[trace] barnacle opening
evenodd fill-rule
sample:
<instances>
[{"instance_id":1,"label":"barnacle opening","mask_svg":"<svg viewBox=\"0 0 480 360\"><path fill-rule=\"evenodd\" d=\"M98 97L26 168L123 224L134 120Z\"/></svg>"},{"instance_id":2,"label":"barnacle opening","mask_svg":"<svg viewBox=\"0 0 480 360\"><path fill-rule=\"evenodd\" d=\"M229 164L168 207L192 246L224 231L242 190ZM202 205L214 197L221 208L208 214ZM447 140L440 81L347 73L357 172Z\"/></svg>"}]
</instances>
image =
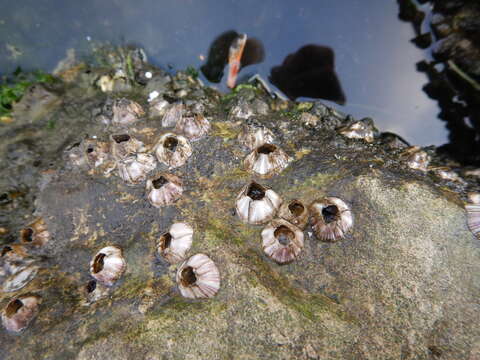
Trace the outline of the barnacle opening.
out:
<instances>
[{"instance_id":1,"label":"barnacle opening","mask_svg":"<svg viewBox=\"0 0 480 360\"><path fill-rule=\"evenodd\" d=\"M113 135L112 137L116 143L121 144L119 143L125 142L130 140L130 136L127 134L122 134L118 135Z\"/></svg>"},{"instance_id":2,"label":"barnacle opening","mask_svg":"<svg viewBox=\"0 0 480 360\"><path fill-rule=\"evenodd\" d=\"M248 196L253 200L260 200L264 198L265 196L265 189L260 185L254 182L252 182L249 187L247 192L247 196Z\"/></svg>"},{"instance_id":3,"label":"barnacle opening","mask_svg":"<svg viewBox=\"0 0 480 360\"><path fill-rule=\"evenodd\" d=\"M9 317L10 317L18 312L19 309L23 306L23 302L21 300L17 299L15 299L8 304L5 310L6 316Z\"/></svg>"},{"instance_id":4,"label":"barnacle opening","mask_svg":"<svg viewBox=\"0 0 480 360\"><path fill-rule=\"evenodd\" d=\"M4 246L1 252L0 256L2 257L4 256L9 252L13 250L10 246Z\"/></svg>"},{"instance_id":5,"label":"barnacle opening","mask_svg":"<svg viewBox=\"0 0 480 360\"><path fill-rule=\"evenodd\" d=\"M92 153L94 150L93 146L89 146L86 151L88 153Z\"/></svg>"},{"instance_id":6,"label":"barnacle opening","mask_svg":"<svg viewBox=\"0 0 480 360\"><path fill-rule=\"evenodd\" d=\"M86 291L89 293L91 293L96 289L97 283L95 280L92 280L88 282L86 286Z\"/></svg>"},{"instance_id":7,"label":"barnacle opening","mask_svg":"<svg viewBox=\"0 0 480 360\"><path fill-rule=\"evenodd\" d=\"M162 251L170 247L172 239L172 235L171 234L167 232L160 237L160 243L159 245Z\"/></svg>"},{"instance_id":8,"label":"barnacle opening","mask_svg":"<svg viewBox=\"0 0 480 360\"><path fill-rule=\"evenodd\" d=\"M330 205L328 206L323 208L322 211L322 215L324 220L327 224L335 221L339 219L340 212L337 206L335 205Z\"/></svg>"},{"instance_id":9,"label":"barnacle opening","mask_svg":"<svg viewBox=\"0 0 480 360\"><path fill-rule=\"evenodd\" d=\"M296 217L299 217L305 210L305 209L304 205L297 201L292 201L288 206L289 211Z\"/></svg>"},{"instance_id":10,"label":"barnacle opening","mask_svg":"<svg viewBox=\"0 0 480 360\"><path fill-rule=\"evenodd\" d=\"M167 139L165 141L163 146L167 149L173 152L175 152L176 149L178 145L178 139L174 137L167 137Z\"/></svg>"},{"instance_id":11,"label":"barnacle opening","mask_svg":"<svg viewBox=\"0 0 480 360\"><path fill-rule=\"evenodd\" d=\"M21 230L21 241L29 243L33 241L33 236L34 232L33 229L29 228L25 228Z\"/></svg>"},{"instance_id":12,"label":"barnacle opening","mask_svg":"<svg viewBox=\"0 0 480 360\"><path fill-rule=\"evenodd\" d=\"M164 176L160 176L160 177L152 181L152 184L155 189L160 189L161 187L169 182Z\"/></svg>"},{"instance_id":13,"label":"barnacle opening","mask_svg":"<svg viewBox=\"0 0 480 360\"><path fill-rule=\"evenodd\" d=\"M280 244L285 246L289 244L295 237L295 235L293 231L286 226L285 225L281 225L275 229L274 234L275 238L277 239Z\"/></svg>"},{"instance_id":14,"label":"barnacle opening","mask_svg":"<svg viewBox=\"0 0 480 360\"><path fill-rule=\"evenodd\" d=\"M197 278L193 269L191 266L188 266L181 271L181 282L183 286L187 287L193 285L197 280Z\"/></svg>"},{"instance_id":15,"label":"barnacle opening","mask_svg":"<svg viewBox=\"0 0 480 360\"><path fill-rule=\"evenodd\" d=\"M102 253L96 255L93 265L93 273L97 273L103 270L104 264L104 259L106 255Z\"/></svg>"},{"instance_id":16,"label":"barnacle opening","mask_svg":"<svg viewBox=\"0 0 480 360\"><path fill-rule=\"evenodd\" d=\"M267 155L275 151L276 150L276 146L271 144L264 144L257 148L257 152L260 154L265 154Z\"/></svg>"}]
</instances>

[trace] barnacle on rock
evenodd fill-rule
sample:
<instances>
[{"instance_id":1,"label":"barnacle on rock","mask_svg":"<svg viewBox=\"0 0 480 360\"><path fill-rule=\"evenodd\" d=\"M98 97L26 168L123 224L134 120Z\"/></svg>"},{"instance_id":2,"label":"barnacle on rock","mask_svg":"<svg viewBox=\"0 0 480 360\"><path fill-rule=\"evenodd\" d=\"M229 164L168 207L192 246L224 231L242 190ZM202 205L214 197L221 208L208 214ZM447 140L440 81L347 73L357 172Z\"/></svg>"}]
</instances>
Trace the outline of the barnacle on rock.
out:
<instances>
[{"instance_id":1,"label":"barnacle on rock","mask_svg":"<svg viewBox=\"0 0 480 360\"><path fill-rule=\"evenodd\" d=\"M262 224L272 220L279 208L282 202L281 197L272 190L252 181L252 182L243 187L236 200L236 210L238 215L243 222L254 224Z\"/></svg>"},{"instance_id":2,"label":"barnacle on rock","mask_svg":"<svg viewBox=\"0 0 480 360\"><path fill-rule=\"evenodd\" d=\"M323 199L315 201L310 205L311 221L312 227L318 239L325 241L336 241L344 237L344 236L353 225L353 216L351 211L347 204L339 198L333 197L327 197Z\"/></svg>"},{"instance_id":3,"label":"barnacle on rock","mask_svg":"<svg viewBox=\"0 0 480 360\"><path fill-rule=\"evenodd\" d=\"M286 153L277 146L272 144L263 144L258 147L249 154L244 160L244 164L247 171L263 177L270 177L281 172L288 164L291 159Z\"/></svg>"},{"instance_id":4,"label":"barnacle on rock","mask_svg":"<svg viewBox=\"0 0 480 360\"><path fill-rule=\"evenodd\" d=\"M175 131L182 134L187 138L192 141L198 140L207 134L210 129L210 124L208 120L204 116L200 114L192 114L192 116L184 116L179 119L176 123Z\"/></svg>"},{"instance_id":5,"label":"barnacle on rock","mask_svg":"<svg viewBox=\"0 0 480 360\"><path fill-rule=\"evenodd\" d=\"M11 292L16 291L24 287L31 281L34 279L38 272L38 266L33 265L21 264L16 268L14 273L7 278L3 283L2 287L2 291L7 292Z\"/></svg>"},{"instance_id":6,"label":"barnacle on rock","mask_svg":"<svg viewBox=\"0 0 480 360\"><path fill-rule=\"evenodd\" d=\"M349 125L339 129L339 133L348 138L355 139L362 139L369 143L373 142L374 138L374 131L372 122L369 118L364 120L356 121Z\"/></svg>"},{"instance_id":7,"label":"barnacle on rock","mask_svg":"<svg viewBox=\"0 0 480 360\"><path fill-rule=\"evenodd\" d=\"M193 228L187 224L183 223L175 223L170 227L169 231L161 235L157 249L158 253L166 259L170 263L174 264L184 260L186 253L191 247L193 239Z\"/></svg>"},{"instance_id":8,"label":"barnacle on rock","mask_svg":"<svg viewBox=\"0 0 480 360\"><path fill-rule=\"evenodd\" d=\"M426 172L431 159L429 155L418 146L412 146L407 149L402 155L406 162L409 167L416 170L420 170Z\"/></svg>"},{"instance_id":9,"label":"barnacle on rock","mask_svg":"<svg viewBox=\"0 0 480 360\"><path fill-rule=\"evenodd\" d=\"M165 127L171 127L175 126L180 119L182 119L185 110L185 106L180 103L172 105L167 111L166 111L164 116L162 119L162 126Z\"/></svg>"},{"instance_id":10,"label":"barnacle on rock","mask_svg":"<svg viewBox=\"0 0 480 360\"><path fill-rule=\"evenodd\" d=\"M46 224L42 218L39 218L20 231L20 239L22 243L36 245L41 246L48 242L50 238L50 233L48 232Z\"/></svg>"},{"instance_id":11,"label":"barnacle on rock","mask_svg":"<svg viewBox=\"0 0 480 360\"><path fill-rule=\"evenodd\" d=\"M128 157L136 154L140 152L145 152L144 144L140 141L127 134L115 134L111 136L111 142L112 146L111 149L113 157L117 160L122 160Z\"/></svg>"},{"instance_id":12,"label":"barnacle on rock","mask_svg":"<svg viewBox=\"0 0 480 360\"><path fill-rule=\"evenodd\" d=\"M84 305L88 305L108 296L110 289L95 280L89 280L86 285L82 286L82 293L84 294L85 300Z\"/></svg>"},{"instance_id":13,"label":"barnacle on rock","mask_svg":"<svg viewBox=\"0 0 480 360\"><path fill-rule=\"evenodd\" d=\"M464 205L467 213L467 224L470 230L476 237L480 239L480 193L469 193L468 196L470 204Z\"/></svg>"},{"instance_id":14,"label":"barnacle on rock","mask_svg":"<svg viewBox=\"0 0 480 360\"><path fill-rule=\"evenodd\" d=\"M192 149L188 141L185 137L171 133L166 133L161 137L156 146L156 150L155 151L158 161L165 164L171 168L175 168L180 166L184 164L188 158L192 153Z\"/></svg>"},{"instance_id":15,"label":"barnacle on rock","mask_svg":"<svg viewBox=\"0 0 480 360\"><path fill-rule=\"evenodd\" d=\"M220 274L215 264L207 255L201 254L196 254L183 263L179 268L177 272L176 279L180 291L183 296L187 298L209 298L214 296L218 291L220 287Z\"/></svg>"},{"instance_id":16,"label":"barnacle on rock","mask_svg":"<svg viewBox=\"0 0 480 360\"><path fill-rule=\"evenodd\" d=\"M304 236L301 230L287 221L280 219L272 221L261 233L264 253L278 263L281 264L289 263L298 257L304 246Z\"/></svg>"},{"instance_id":17,"label":"barnacle on rock","mask_svg":"<svg viewBox=\"0 0 480 360\"><path fill-rule=\"evenodd\" d=\"M436 175L445 180L450 181L462 183L466 182L455 172L448 167L437 167L435 168L431 168L429 169L434 171Z\"/></svg>"},{"instance_id":18,"label":"barnacle on rock","mask_svg":"<svg viewBox=\"0 0 480 360\"><path fill-rule=\"evenodd\" d=\"M158 97L155 98L151 99L150 98L149 115L151 117L160 117L165 115L168 110L170 105L167 101L162 98Z\"/></svg>"},{"instance_id":19,"label":"barnacle on rock","mask_svg":"<svg viewBox=\"0 0 480 360\"><path fill-rule=\"evenodd\" d=\"M274 137L273 133L269 129L262 125L252 123L247 125L243 126L242 130L238 136L238 141L243 145L252 150L257 148L262 145L267 143L270 144L274 142Z\"/></svg>"},{"instance_id":20,"label":"barnacle on rock","mask_svg":"<svg viewBox=\"0 0 480 360\"><path fill-rule=\"evenodd\" d=\"M283 219L289 222L299 228L303 230L308 222L309 215L308 208L299 200L294 199L288 202L283 203L279 210L278 216Z\"/></svg>"},{"instance_id":21,"label":"barnacle on rock","mask_svg":"<svg viewBox=\"0 0 480 360\"><path fill-rule=\"evenodd\" d=\"M126 263L124 257L123 259L122 251L119 247L113 246L108 246L103 248L95 255L90 264L90 274L99 282L107 286L112 286L123 274L126 268Z\"/></svg>"},{"instance_id":22,"label":"barnacle on rock","mask_svg":"<svg viewBox=\"0 0 480 360\"><path fill-rule=\"evenodd\" d=\"M96 168L101 166L107 162L110 156L110 145L106 142L102 142L95 139L85 139L83 145L83 149L85 158L88 164L92 168Z\"/></svg>"},{"instance_id":23,"label":"barnacle on rock","mask_svg":"<svg viewBox=\"0 0 480 360\"><path fill-rule=\"evenodd\" d=\"M23 295L12 299L2 311L1 315L3 326L9 331L18 333L26 329L31 322L38 314L38 307L41 302L41 298L36 295Z\"/></svg>"},{"instance_id":24,"label":"barnacle on rock","mask_svg":"<svg viewBox=\"0 0 480 360\"><path fill-rule=\"evenodd\" d=\"M115 125L130 125L136 122L140 118L145 115L143 108L137 103L126 98L116 99L113 105L113 116L112 123Z\"/></svg>"},{"instance_id":25,"label":"barnacle on rock","mask_svg":"<svg viewBox=\"0 0 480 360\"><path fill-rule=\"evenodd\" d=\"M29 258L26 250L23 245L15 244L10 244L3 247L0 252L0 259L2 259L3 265L4 270L9 274L15 274L19 272L25 268L25 266L33 262L33 259Z\"/></svg>"},{"instance_id":26,"label":"barnacle on rock","mask_svg":"<svg viewBox=\"0 0 480 360\"><path fill-rule=\"evenodd\" d=\"M168 174L164 173L152 179L147 180L146 188L148 201L154 206L158 208L171 204L180 198L182 194L183 190L183 184L180 178L172 174Z\"/></svg>"},{"instance_id":27,"label":"barnacle on rock","mask_svg":"<svg viewBox=\"0 0 480 360\"><path fill-rule=\"evenodd\" d=\"M152 171L156 168L156 161L154 156L149 154L143 153L138 153L117 162L118 173L120 177L128 184L133 185L138 184L142 182L146 179L148 173Z\"/></svg>"}]
</instances>

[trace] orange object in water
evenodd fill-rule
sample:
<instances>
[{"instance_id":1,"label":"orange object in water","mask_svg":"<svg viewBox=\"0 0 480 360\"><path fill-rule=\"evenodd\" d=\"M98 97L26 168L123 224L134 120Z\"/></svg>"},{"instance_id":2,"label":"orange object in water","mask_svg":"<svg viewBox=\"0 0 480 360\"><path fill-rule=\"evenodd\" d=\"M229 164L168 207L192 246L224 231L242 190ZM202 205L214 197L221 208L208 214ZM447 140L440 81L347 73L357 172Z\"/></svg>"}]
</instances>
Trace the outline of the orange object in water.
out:
<instances>
[{"instance_id":1,"label":"orange object in water","mask_svg":"<svg viewBox=\"0 0 480 360\"><path fill-rule=\"evenodd\" d=\"M230 88L234 88L239 70L240 70L241 62L242 55L247 41L247 34L243 34L239 35L237 39L235 39L229 49L229 69L228 73L227 86Z\"/></svg>"}]
</instances>

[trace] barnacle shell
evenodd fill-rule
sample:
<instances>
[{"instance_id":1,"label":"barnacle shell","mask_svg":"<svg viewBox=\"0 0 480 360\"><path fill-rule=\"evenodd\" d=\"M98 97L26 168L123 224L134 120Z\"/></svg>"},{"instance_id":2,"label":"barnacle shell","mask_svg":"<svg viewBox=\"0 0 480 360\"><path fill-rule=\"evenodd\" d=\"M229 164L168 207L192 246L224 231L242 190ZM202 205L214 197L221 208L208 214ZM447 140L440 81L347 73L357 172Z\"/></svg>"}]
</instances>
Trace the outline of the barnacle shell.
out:
<instances>
[{"instance_id":1,"label":"barnacle shell","mask_svg":"<svg viewBox=\"0 0 480 360\"><path fill-rule=\"evenodd\" d=\"M279 210L278 216L299 228L303 230L306 226L308 222L309 215L308 208L299 200L295 199L288 202L283 203Z\"/></svg>"},{"instance_id":2,"label":"barnacle shell","mask_svg":"<svg viewBox=\"0 0 480 360\"><path fill-rule=\"evenodd\" d=\"M465 207L467 214L467 224L472 233L478 238L480 239L480 193L469 193L468 196L470 202L472 203L465 205Z\"/></svg>"},{"instance_id":3,"label":"barnacle shell","mask_svg":"<svg viewBox=\"0 0 480 360\"><path fill-rule=\"evenodd\" d=\"M261 233L263 245L263 249L266 255L268 256L278 263L283 264L291 262L299 255L303 248L304 244L304 236L301 230L287 221L280 219L272 221Z\"/></svg>"},{"instance_id":4,"label":"barnacle shell","mask_svg":"<svg viewBox=\"0 0 480 360\"><path fill-rule=\"evenodd\" d=\"M244 164L247 171L263 177L270 177L281 172L288 164L291 159L286 153L277 146L272 144L263 144L251 152L244 160Z\"/></svg>"},{"instance_id":5,"label":"barnacle shell","mask_svg":"<svg viewBox=\"0 0 480 360\"><path fill-rule=\"evenodd\" d=\"M158 161L165 164L171 168L175 168L180 166L184 164L188 158L192 153L192 149L188 141L185 137L171 133L167 133L162 136L157 144L155 153Z\"/></svg>"},{"instance_id":6,"label":"barnacle shell","mask_svg":"<svg viewBox=\"0 0 480 360\"><path fill-rule=\"evenodd\" d=\"M183 104L179 103L180 104L175 104L170 107L166 112L162 120L162 126L165 127L171 127L175 126L180 119L182 119L183 113L184 115L185 108Z\"/></svg>"},{"instance_id":7,"label":"barnacle shell","mask_svg":"<svg viewBox=\"0 0 480 360\"><path fill-rule=\"evenodd\" d=\"M0 253L0 257L3 261L3 267L6 272L10 274L15 274L24 269L25 266L33 262L33 260L26 255L28 255L24 246L17 244L10 244L3 247Z\"/></svg>"},{"instance_id":8,"label":"barnacle shell","mask_svg":"<svg viewBox=\"0 0 480 360\"><path fill-rule=\"evenodd\" d=\"M201 254L196 254L183 263L177 271L176 280L182 295L187 298L209 298L214 296L218 291L220 287L220 275L218 269L215 264L207 255Z\"/></svg>"},{"instance_id":9,"label":"barnacle shell","mask_svg":"<svg viewBox=\"0 0 480 360\"><path fill-rule=\"evenodd\" d=\"M194 141L198 140L207 134L210 129L210 124L208 120L204 116L200 114L196 114L192 116L186 116L182 117L177 121L175 129L176 132L181 133L190 140Z\"/></svg>"},{"instance_id":10,"label":"barnacle shell","mask_svg":"<svg viewBox=\"0 0 480 360\"><path fill-rule=\"evenodd\" d=\"M90 264L90 273L97 281L107 286L112 286L116 280L120 279L126 268L126 263L123 257L121 249L115 246L108 246L103 248L95 255Z\"/></svg>"},{"instance_id":11,"label":"barnacle shell","mask_svg":"<svg viewBox=\"0 0 480 360\"><path fill-rule=\"evenodd\" d=\"M155 98L149 101L151 101L149 108L149 113L151 117L157 117L164 116L168 110L169 106L169 102L161 98Z\"/></svg>"},{"instance_id":12,"label":"barnacle shell","mask_svg":"<svg viewBox=\"0 0 480 360\"><path fill-rule=\"evenodd\" d=\"M327 197L323 199L315 201L310 205L311 221L312 227L318 239L325 241L336 241L344 237L345 233L353 226L353 216L351 211L347 204L339 198L333 197Z\"/></svg>"},{"instance_id":13,"label":"barnacle shell","mask_svg":"<svg viewBox=\"0 0 480 360\"><path fill-rule=\"evenodd\" d=\"M86 300L84 304L84 305L88 305L108 296L110 289L95 280L90 280L87 284L82 287L82 291Z\"/></svg>"},{"instance_id":14,"label":"barnacle shell","mask_svg":"<svg viewBox=\"0 0 480 360\"><path fill-rule=\"evenodd\" d=\"M184 260L186 253L191 248L193 237L193 228L187 224L183 223L175 223L170 227L169 231L161 235L157 250L159 254L163 256L170 263L174 264Z\"/></svg>"},{"instance_id":15,"label":"barnacle shell","mask_svg":"<svg viewBox=\"0 0 480 360\"><path fill-rule=\"evenodd\" d=\"M22 295L11 300L2 311L1 315L3 326L9 331L18 333L24 330L38 314L38 306L41 302L41 298L36 295Z\"/></svg>"},{"instance_id":16,"label":"barnacle shell","mask_svg":"<svg viewBox=\"0 0 480 360\"><path fill-rule=\"evenodd\" d=\"M141 153L134 155L117 162L119 176L128 184L133 185L138 184L142 182L146 179L148 173L154 170L156 166L156 161L153 155Z\"/></svg>"},{"instance_id":17,"label":"barnacle shell","mask_svg":"<svg viewBox=\"0 0 480 360\"><path fill-rule=\"evenodd\" d=\"M430 169L434 171L436 175L445 180L450 181L462 183L466 183L465 182L456 172L447 167L436 167L438 168Z\"/></svg>"},{"instance_id":18,"label":"barnacle shell","mask_svg":"<svg viewBox=\"0 0 480 360\"><path fill-rule=\"evenodd\" d=\"M154 206L158 208L171 204L180 198L182 194L183 190L183 184L180 178L172 174L166 174L164 173L152 179L147 180L146 188L148 201Z\"/></svg>"},{"instance_id":19,"label":"barnacle shell","mask_svg":"<svg viewBox=\"0 0 480 360\"><path fill-rule=\"evenodd\" d=\"M28 283L34 279L38 272L38 267L34 265L30 265L26 266L19 266L12 275L9 276L3 283L2 290L5 292L11 292L16 291L22 288L28 284Z\"/></svg>"},{"instance_id":20,"label":"barnacle shell","mask_svg":"<svg viewBox=\"0 0 480 360\"><path fill-rule=\"evenodd\" d=\"M91 168L96 168L101 166L109 160L110 156L110 145L106 142L102 142L95 139L86 139L83 143L83 149L85 156L86 161Z\"/></svg>"},{"instance_id":21,"label":"barnacle shell","mask_svg":"<svg viewBox=\"0 0 480 360\"><path fill-rule=\"evenodd\" d=\"M269 129L262 125L252 123L244 126L238 137L238 141L243 145L252 150L266 143L270 144L274 142L274 137L273 133Z\"/></svg>"},{"instance_id":22,"label":"barnacle shell","mask_svg":"<svg viewBox=\"0 0 480 360\"><path fill-rule=\"evenodd\" d=\"M425 172L428 170L428 166L431 159L429 155L418 146L412 146L403 153L403 157L405 158L407 165L411 168L416 170L420 170Z\"/></svg>"},{"instance_id":23,"label":"barnacle shell","mask_svg":"<svg viewBox=\"0 0 480 360\"><path fill-rule=\"evenodd\" d=\"M113 116L112 123L116 125L130 125L134 123L141 117L145 115L143 108L137 103L126 98L116 99L113 106Z\"/></svg>"},{"instance_id":24,"label":"barnacle shell","mask_svg":"<svg viewBox=\"0 0 480 360\"><path fill-rule=\"evenodd\" d=\"M111 142L112 146L111 149L113 157L117 160L122 160L137 153L141 152L145 152L144 144L140 141L127 134L115 134L111 136Z\"/></svg>"},{"instance_id":25,"label":"barnacle shell","mask_svg":"<svg viewBox=\"0 0 480 360\"><path fill-rule=\"evenodd\" d=\"M44 245L48 241L50 237L50 233L48 231L44 221L42 218L38 218L38 219L20 231L20 239L22 243L36 245L40 246Z\"/></svg>"},{"instance_id":26,"label":"barnacle shell","mask_svg":"<svg viewBox=\"0 0 480 360\"><path fill-rule=\"evenodd\" d=\"M345 127L339 128L339 133L348 138L355 139L362 139L369 143L373 142L374 138L373 126L371 121L364 120L360 120L353 123Z\"/></svg>"},{"instance_id":27,"label":"barnacle shell","mask_svg":"<svg viewBox=\"0 0 480 360\"><path fill-rule=\"evenodd\" d=\"M236 210L238 215L242 221L251 224L262 224L272 220L282 202L281 197L272 190L252 181L252 182L243 187L236 200Z\"/></svg>"}]
</instances>

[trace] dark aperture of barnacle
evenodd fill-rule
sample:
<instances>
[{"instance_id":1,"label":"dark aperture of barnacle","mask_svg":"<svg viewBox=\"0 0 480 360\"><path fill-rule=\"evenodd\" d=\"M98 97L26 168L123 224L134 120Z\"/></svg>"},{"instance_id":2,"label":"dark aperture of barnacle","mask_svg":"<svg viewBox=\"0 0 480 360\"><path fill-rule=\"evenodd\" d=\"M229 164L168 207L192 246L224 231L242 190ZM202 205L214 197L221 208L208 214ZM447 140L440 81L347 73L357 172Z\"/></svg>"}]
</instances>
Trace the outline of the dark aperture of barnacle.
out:
<instances>
[{"instance_id":1,"label":"dark aperture of barnacle","mask_svg":"<svg viewBox=\"0 0 480 360\"><path fill-rule=\"evenodd\" d=\"M288 164L291 160L287 154L276 145L266 143L266 144L261 145L254 150L245 158L244 165L247 171L256 175L267 178L280 173Z\"/></svg>"},{"instance_id":2,"label":"dark aperture of barnacle","mask_svg":"<svg viewBox=\"0 0 480 360\"><path fill-rule=\"evenodd\" d=\"M279 210L279 217L287 221L300 228L300 229L304 229L308 222L309 212L307 207L299 200L294 199L289 202L283 203Z\"/></svg>"}]
</instances>

